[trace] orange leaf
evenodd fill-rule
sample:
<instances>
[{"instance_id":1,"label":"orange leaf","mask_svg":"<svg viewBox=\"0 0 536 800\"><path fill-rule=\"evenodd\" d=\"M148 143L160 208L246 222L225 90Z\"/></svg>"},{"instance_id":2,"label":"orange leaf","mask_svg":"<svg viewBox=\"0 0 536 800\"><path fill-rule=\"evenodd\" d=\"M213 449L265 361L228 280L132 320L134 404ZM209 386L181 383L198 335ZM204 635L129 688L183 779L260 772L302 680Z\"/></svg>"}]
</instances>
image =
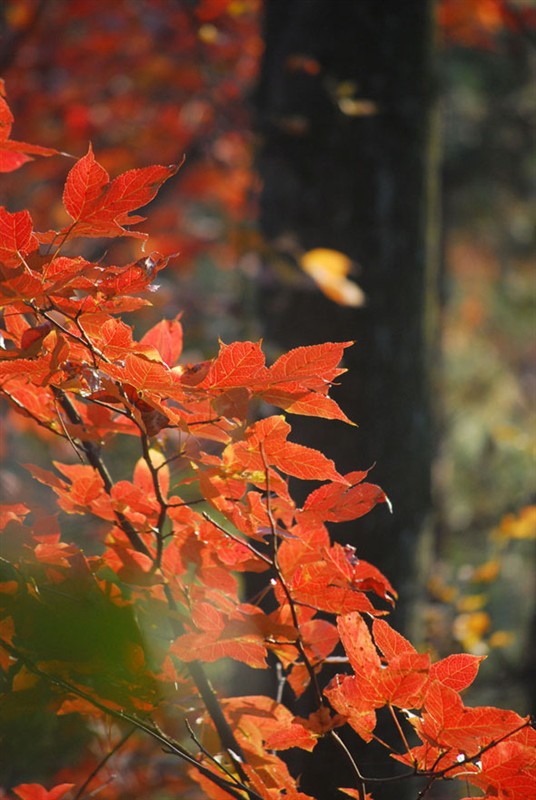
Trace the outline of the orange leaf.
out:
<instances>
[{"instance_id":1,"label":"orange leaf","mask_svg":"<svg viewBox=\"0 0 536 800\"><path fill-rule=\"evenodd\" d=\"M254 633L250 630L246 632L242 631L237 632L230 630L226 630L219 639L215 633L188 633L181 636L171 647L171 651L184 661L189 662L197 659L210 663L223 658L231 658L244 663L251 667L261 669L266 667L266 650L259 635Z\"/></svg>"},{"instance_id":2,"label":"orange leaf","mask_svg":"<svg viewBox=\"0 0 536 800\"><path fill-rule=\"evenodd\" d=\"M129 216L130 212L145 205L153 199L162 184L179 170L180 165L168 166L155 166L127 171L110 182L108 172L96 161L90 146L86 155L78 161L69 172L64 189L63 200L65 208L75 223L75 232L77 236L100 237L134 236L140 238L147 238L147 234L127 230L122 226L142 222L144 217ZM66 234L71 232L73 224L61 232Z\"/></svg>"},{"instance_id":3,"label":"orange leaf","mask_svg":"<svg viewBox=\"0 0 536 800\"><path fill-rule=\"evenodd\" d=\"M164 364L152 361L135 353L127 353L124 362L124 366L114 365L107 365L107 371L110 376L130 385L139 392L152 392L163 395L170 393L177 385L172 372Z\"/></svg>"},{"instance_id":4,"label":"orange leaf","mask_svg":"<svg viewBox=\"0 0 536 800\"><path fill-rule=\"evenodd\" d=\"M64 208L75 222L82 220L93 210L105 187L109 182L109 176L107 172L95 159L90 144L87 155L77 161L68 174L65 184L63 195Z\"/></svg>"},{"instance_id":5,"label":"orange leaf","mask_svg":"<svg viewBox=\"0 0 536 800\"><path fill-rule=\"evenodd\" d=\"M21 262L21 254L25 255L36 250L38 246L38 242L33 232L33 224L30 214L27 210L11 213L0 205L0 260L8 266L18 266Z\"/></svg>"},{"instance_id":6,"label":"orange leaf","mask_svg":"<svg viewBox=\"0 0 536 800\"><path fill-rule=\"evenodd\" d=\"M387 501L385 494L378 486L368 483L360 483L368 475L368 470L363 472L352 472L344 476L346 483L336 483L328 484L318 488L309 495L303 507L303 514L315 516L323 521L342 522L356 519L366 514L376 505Z\"/></svg>"},{"instance_id":7,"label":"orange leaf","mask_svg":"<svg viewBox=\"0 0 536 800\"><path fill-rule=\"evenodd\" d=\"M224 462L235 471L244 470L264 474L267 466L274 466L289 475L307 480L336 480L344 483L344 479L336 470L333 462L319 451L287 441L287 436L291 429L282 416L272 416L256 423L248 428L244 441L228 447L224 453Z\"/></svg>"},{"instance_id":8,"label":"orange leaf","mask_svg":"<svg viewBox=\"0 0 536 800\"><path fill-rule=\"evenodd\" d=\"M348 424L355 425L332 398L322 394L301 388L299 384L295 384L296 390L290 385L280 389L276 385L275 389L270 388L261 392L255 391L265 402L285 410L290 413L342 421Z\"/></svg>"},{"instance_id":9,"label":"orange leaf","mask_svg":"<svg viewBox=\"0 0 536 800\"><path fill-rule=\"evenodd\" d=\"M404 653L408 653L412 655L417 655L417 652L411 643L395 630L384 620L374 620L372 630L375 643L389 662Z\"/></svg>"},{"instance_id":10,"label":"orange leaf","mask_svg":"<svg viewBox=\"0 0 536 800\"><path fill-rule=\"evenodd\" d=\"M436 680L456 691L459 692L466 688L472 684L478 672L480 662L484 660L485 656L478 656L462 653L464 654L453 654L433 664L430 670L430 680Z\"/></svg>"},{"instance_id":11,"label":"orange leaf","mask_svg":"<svg viewBox=\"0 0 536 800\"><path fill-rule=\"evenodd\" d=\"M325 695L334 709L340 714L345 717L348 723L366 743L371 741L373 732L376 726L376 713L369 701L368 696L364 695L361 679L355 676L336 676L324 691Z\"/></svg>"},{"instance_id":12,"label":"orange leaf","mask_svg":"<svg viewBox=\"0 0 536 800\"><path fill-rule=\"evenodd\" d=\"M354 671L359 674L364 673L370 675L381 672L382 667L380 658L374 645L368 628L361 614L354 613L339 618L337 622L340 638Z\"/></svg>"},{"instance_id":13,"label":"orange leaf","mask_svg":"<svg viewBox=\"0 0 536 800\"><path fill-rule=\"evenodd\" d=\"M256 610L252 617L248 612L238 612L230 619L208 602L201 601L193 605L192 620L199 632L190 632L179 636L171 648L172 652L184 661L202 660L212 662L226 657L241 661L254 668L265 668L267 653L263 636L255 622L255 615L263 613Z\"/></svg>"},{"instance_id":14,"label":"orange leaf","mask_svg":"<svg viewBox=\"0 0 536 800\"><path fill-rule=\"evenodd\" d=\"M427 689L425 699L425 707L421 719L412 719L412 723L421 737L432 745L446 749L451 748L468 754L475 753L495 740L506 736L522 726L525 720L514 712L491 707L481 707L471 708L465 707L458 693L453 689L434 680Z\"/></svg>"},{"instance_id":15,"label":"orange leaf","mask_svg":"<svg viewBox=\"0 0 536 800\"><path fill-rule=\"evenodd\" d=\"M250 386L260 379L263 379L267 371L265 365L265 358L259 342L237 342L227 345L220 343L220 351L217 358L212 362L205 378L197 387L201 389L226 389L245 386Z\"/></svg>"},{"instance_id":16,"label":"orange leaf","mask_svg":"<svg viewBox=\"0 0 536 800\"><path fill-rule=\"evenodd\" d=\"M265 741L265 747L269 750L283 750L295 747L311 752L316 745L318 737L296 720L291 721L275 730L269 735Z\"/></svg>"},{"instance_id":17,"label":"orange leaf","mask_svg":"<svg viewBox=\"0 0 536 800\"><path fill-rule=\"evenodd\" d=\"M150 345L158 351L162 359L167 365L171 367L175 365L181 355L183 339L182 326L179 321L180 314L174 320L162 320L150 329L142 338L140 344L145 345Z\"/></svg>"},{"instance_id":18,"label":"orange leaf","mask_svg":"<svg viewBox=\"0 0 536 800\"><path fill-rule=\"evenodd\" d=\"M350 341L339 343L327 343L296 348L280 356L277 360L269 369L269 384L297 382L303 387L317 391L321 391L338 376L347 370L338 367L345 349L354 343Z\"/></svg>"},{"instance_id":19,"label":"orange leaf","mask_svg":"<svg viewBox=\"0 0 536 800\"><path fill-rule=\"evenodd\" d=\"M536 748L534 744L528 746L514 739L510 739L499 743L482 754L480 769L473 772L463 777L469 782L484 790L490 798L500 797L506 800L525 800L536 796Z\"/></svg>"}]
</instances>

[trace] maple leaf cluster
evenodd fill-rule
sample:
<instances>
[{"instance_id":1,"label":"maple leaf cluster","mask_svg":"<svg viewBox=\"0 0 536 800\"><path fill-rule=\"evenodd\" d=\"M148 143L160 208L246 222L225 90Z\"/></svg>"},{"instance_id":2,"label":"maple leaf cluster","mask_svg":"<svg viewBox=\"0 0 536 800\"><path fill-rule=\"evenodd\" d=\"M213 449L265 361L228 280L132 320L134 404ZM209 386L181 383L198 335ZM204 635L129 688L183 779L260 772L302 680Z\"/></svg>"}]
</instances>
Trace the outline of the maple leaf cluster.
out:
<instances>
[{"instance_id":1,"label":"maple leaf cluster","mask_svg":"<svg viewBox=\"0 0 536 800\"><path fill-rule=\"evenodd\" d=\"M524 800L536 791L536 734L528 719L502 709L465 707L460 694L475 678L481 658L456 654L434 664L392 628L385 618L397 594L379 569L359 558L358 550L331 541L328 525L357 519L388 500L363 470L342 474L322 452L292 442L290 424L281 412L255 419L259 401L275 410L350 422L329 393L349 341L296 348L267 365L260 342L223 343L213 360L184 364L181 318L159 321L138 340L121 315L141 308L165 259L158 252L121 266L64 254L78 238L141 237L138 212L178 170L178 165L133 169L111 180L90 149L68 173L62 200L69 222L59 230L35 231L30 212L0 209L1 329L0 390L11 411L68 445L73 457L47 467L27 465L31 476L54 492L60 512L53 515L28 499L1 508L2 557L0 579L0 670L8 708L23 707L36 696L55 717L82 717L92 744L77 765L54 772L55 786L15 782L12 795L25 800L78 799L88 787L116 800L162 789L177 793L196 782L207 798L308 799L284 759L291 747L311 752L327 736L349 760L355 784L342 790L360 800L373 799L375 776L364 775L343 738L351 728L366 744L376 738L378 711L387 711L393 720L393 744L383 744L400 765L401 775L426 781L420 797L439 779L455 779L483 790L485 797ZM222 680L213 689L205 665L237 661L254 670L279 670L278 697L258 695L229 696ZM289 491L289 477L322 482L298 508ZM127 440L132 461L116 479L109 464L113 446ZM26 153L50 155L11 140L7 129L5 151L23 156L3 161L6 170L21 167ZM247 603L242 595L243 576L251 572L265 578L265 590ZM88 535L64 535L73 515L86 522ZM293 712L295 700L308 693L312 713L302 718ZM342 661L348 668L326 682L324 666ZM187 766L178 776L176 759Z\"/></svg>"}]
</instances>

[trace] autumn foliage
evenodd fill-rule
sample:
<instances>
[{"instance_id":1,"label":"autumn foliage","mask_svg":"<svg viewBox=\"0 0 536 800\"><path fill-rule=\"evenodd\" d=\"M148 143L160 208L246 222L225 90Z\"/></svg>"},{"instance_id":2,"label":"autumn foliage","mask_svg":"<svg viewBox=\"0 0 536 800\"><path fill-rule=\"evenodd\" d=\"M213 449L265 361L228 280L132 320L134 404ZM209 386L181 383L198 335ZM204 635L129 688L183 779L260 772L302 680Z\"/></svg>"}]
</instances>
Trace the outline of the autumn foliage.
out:
<instances>
[{"instance_id":1,"label":"autumn foliage","mask_svg":"<svg viewBox=\"0 0 536 800\"><path fill-rule=\"evenodd\" d=\"M435 663L391 627L386 618L397 591L375 566L359 559L359 547L332 543L327 524L356 520L388 500L363 469L343 475L323 453L294 442L286 415L305 414L350 423L328 391L345 370L339 366L350 341L296 348L267 365L260 342L221 343L214 359L192 364L181 361L183 334L180 318L163 319L137 339L132 326L121 319L147 305L167 259L156 252L120 266L78 255L79 238L145 237L138 212L178 170L179 165L131 169L111 178L90 149L68 169L63 196L64 224L56 230L35 231L30 211L0 210L2 296L0 386L10 414L22 415L37 435L60 438L67 457L48 466L26 465L29 475L54 493L59 511L54 515L32 498L3 507L1 516L0 607L0 673L7 711L13 718L38 701L44 713L75 719L86 727L82 746L68 764L59 764L47 788L35 782L6 786L4 797L25 800L75 800L99 791L110 800L167 792L172 796L306 800L284 757L292 747L312 752L322 738L330 738L348 762L354 785L340 789L347 796L371 800L379 778L361 767L346 737L351 729L365 744L377 739L377 713L388 713L393 725L384 758L398 761L400 778L415 777L415 797L423 798L438 779L458 779L461 798L481 789L482 797L525 800L536 792L536 734L529 719L499 708L465 706L460 693L474 681L482 658L458 653ZM53 151L11 140L11 112L4 98L0 99L0 169L13 172L33 156L52 156ZM233 661L267 674L272 693L230 695L225 674ZM299 508L289 492L289 477L320 482ZM243 599L244 576L257 572L265 587L256 597ZM296 699L309 697L308 716L295 714ZM121 448L121 479L116 478L115 449Z\"/></svg>"}]
</instances>

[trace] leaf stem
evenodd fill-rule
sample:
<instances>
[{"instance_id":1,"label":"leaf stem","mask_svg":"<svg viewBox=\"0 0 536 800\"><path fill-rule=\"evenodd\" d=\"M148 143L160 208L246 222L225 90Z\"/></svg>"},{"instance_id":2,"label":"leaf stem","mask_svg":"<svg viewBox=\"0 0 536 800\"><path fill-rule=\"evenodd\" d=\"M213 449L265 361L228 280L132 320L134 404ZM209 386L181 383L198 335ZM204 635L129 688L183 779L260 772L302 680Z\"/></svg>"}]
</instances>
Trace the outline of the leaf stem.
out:
<instances>
[{"instance_id":1,"label":"leaf stem","mask_svg":"<svg viewBox=\"0 0 536 800\"><path fill-rule=\"evenodd\" d=\"M161 732L152 720L148 723L125 711L111 708L101 701L96 699L83 690L56 675L44 671L9 643L0 638L0 644L9 654L17 659L31 672L67 692L75 695L85 700L104 713L116 719L129 722L133 727L142 731L164 745L168 752L175 754L197 769L202 774L237 800L244 800L242 792L241 794L223 778L214 773L199 762L181 745L175 740ZM246 786L240 786L241 790L245 791L252 800L263 800L254 790Z\"/></svg>"},{"instance_id":2,"label":"leaf stem","mask_svg":"<svg viewBox=\"0 0 536 800\"><path fill-rule=\"evenodd\" d=\"M106 493L110 496L113 485L113 481L107 468L102 459L98 449L93 442L80 440L82 448L91 466L94 467L102 479ZM127 537L134 548L138 551L151 558L151 554L148 548L142 540L136 530L122 512L115 510L115 515L119 525ZM70 422L77 425L83 426L83 421L75 408L65 393L56 387L52 387L52 390L59 403L66 414Z\"/></svg>"},{"instance_id":3,"label":"leaf stem","mask_svg":"<svg viewBox=\"0 0 536 800\"><path fill-rule=\"evenodd\" d=\"M366 788L365 779L362 775L357 764L354 759L350 751L340 736L333 730L330 732L330 736L336 743L345 755L357 777L358 781L357 787L359 794L361 800L366 800Z\"/></svg>"}]
</instances>

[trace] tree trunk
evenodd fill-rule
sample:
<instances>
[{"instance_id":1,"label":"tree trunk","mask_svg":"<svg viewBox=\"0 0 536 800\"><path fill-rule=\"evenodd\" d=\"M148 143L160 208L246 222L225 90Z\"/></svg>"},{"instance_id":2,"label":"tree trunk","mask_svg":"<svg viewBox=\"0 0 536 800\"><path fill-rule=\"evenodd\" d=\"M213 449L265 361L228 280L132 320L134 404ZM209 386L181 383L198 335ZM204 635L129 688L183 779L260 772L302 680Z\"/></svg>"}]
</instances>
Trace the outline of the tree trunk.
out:
<instances>
[{"instance_id":1,"label":"tree trunk","mask_svg":"<svg viewBox=\"0 0 536 800\"><path fill-rule=\"evenodd\" d=\"M393 515L382 507L356 523L335 527L334 536L357 547L357 555L381 567L400 593L397 626L407 623L407 610L415 594L417 568L425 524L430 515L433 420L431 397L431 362L434 357L437 266L435 211L436 188L431 145L431 8L427 0L273 0L265 0L265 51L256 101L260 139L258 166L262 181L261 226L274 250L306 251L320 246L347 253L360 267L356 277L368 300L363 308L341 308L308 285L290 285L269 273L259 301L266 341L279 350L326 341L356 340L356 345L345 352L348 371L332 394L360 428L351 430L341 423L293 418L294 440L320 449L334 459L340 472L375 466L369 478L383 487L393 503ZM305 783L317 798L338 796L324 774L334 770L317 759ZM402 785L397 784L392 795L375 787L375 797L402 797ZM298 500L311 488L300 483L293 488Z\"/></svg>"},{"instance_id":2,"label":"tree trunk","mask_svg":"<svg viewBox=\"0 0 536 800\"><path fill-rule=\"evenodd\" d=\"M273 280L263 288L260 312L268 342L282 349L325 341L357 340L344 361L349 371L333 394L346 412L360 426L358 431L337 423L292 419L296 440L316 446L334 457L341 472L376 465L370 477L385 489L393 503L393 516L382 509L346 529L340 536L358 547L358 553L380 565L405 596L409 595L419 535L430 509L430 469L433 434L430 394L430 364L436 293L436 258L429 253L434 230L430 197L430 10L426 0L286 0L267 0L265 10L265 53L257 99L261 137L258 165L262 180L261 226L274 247L292 240L299 251L323 246L345 252L361 266L357 279L367 295L365 308L342 308L308 286L290 286ZM376 114L353 116L341 112L336 95L345 89L376 105Z\"/></svg>"}]
</instances>

